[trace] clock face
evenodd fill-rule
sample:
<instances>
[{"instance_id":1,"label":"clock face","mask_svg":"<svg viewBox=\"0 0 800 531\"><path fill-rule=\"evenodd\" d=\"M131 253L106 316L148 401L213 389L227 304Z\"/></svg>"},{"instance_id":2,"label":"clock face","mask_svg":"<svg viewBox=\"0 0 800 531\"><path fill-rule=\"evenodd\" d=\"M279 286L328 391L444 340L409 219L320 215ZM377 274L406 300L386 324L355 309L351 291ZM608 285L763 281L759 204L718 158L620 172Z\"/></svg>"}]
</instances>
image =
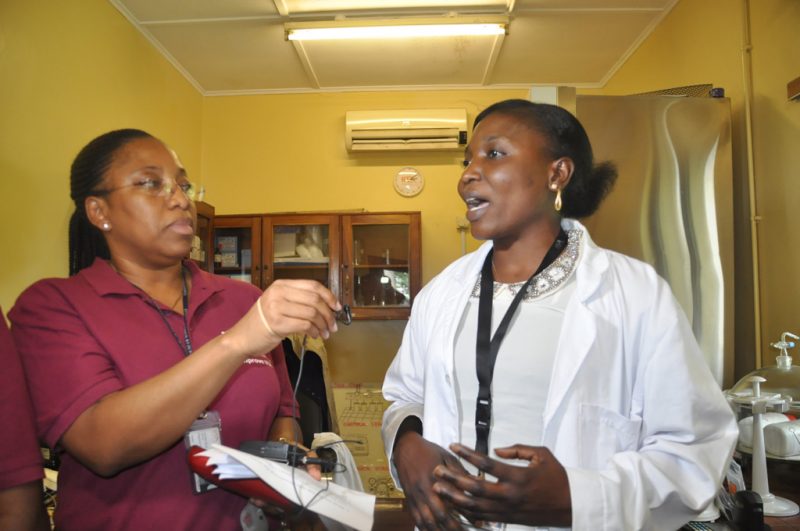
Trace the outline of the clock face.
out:
<instances>
[{"instance_id":1,"label":"clock face","mask_svg":"<svg viewBox=\"0 0 800 531\"><path fill-rule=\"evenodd\" d=\"M394 189L401 195L407 197L411 197L420 193L424 185L424 179L421 173L413 167L403 167L396 175L394 179Z\"/></svg>"}]
</instances>

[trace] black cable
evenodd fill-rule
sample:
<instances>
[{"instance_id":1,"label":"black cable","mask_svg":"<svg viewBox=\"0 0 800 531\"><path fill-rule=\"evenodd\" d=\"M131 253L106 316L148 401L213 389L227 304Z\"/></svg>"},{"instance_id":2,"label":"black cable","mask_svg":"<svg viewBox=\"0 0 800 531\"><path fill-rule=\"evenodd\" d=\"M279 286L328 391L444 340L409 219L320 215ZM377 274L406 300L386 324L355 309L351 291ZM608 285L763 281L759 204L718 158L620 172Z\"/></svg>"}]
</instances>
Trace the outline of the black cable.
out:
<instances>
[{"instance_id":1,"label":"black cable","mask_svg":"<svg viewBox=\"0 0 800 531\"><path fill-rule=\"evenodd\" d=\"M297 394L302 376L306 349L307 335L304 335L302 341L299 355L300 361L298 372L293 391L292 414L293 423L292 427L295 441L301 440L302 434L298 434L299 424L296 411L297 405ZM300 517L319 495L328 490L329 482L325 481L325 488L318 491L308 502L304 504L301 499L296 483L295 474L295 466L292 466L292 474L291 472L293 490L300 506L300 510L294 517Z\"/></svg>"},{"instance_id":2,"label":"black cable","mask_svg":"<svg viewBox=\"0 0 800 531\"><path fill-rule=\"evenodd\" d=\"M294 436L295 446L302 438L302 434L298 433L299 427L299 423L297 415L297 395L303 372L305 354L306 350L307 335L303 335L299 356L300 360L297 377L295 381L293 389L292 416L293 423L292 428ZM300 510L294 517L300 517L306 509L314 502L319 495L327 491L329 486L329 481L325 481L325 488L318 491L308 502L304 504L301 499L296 483L295 474L295 466L292 466L292 486L296 497L300 506ZM349 305L344 305L342 309L336 313L336 319L346 325L352 324L352 313ZM306 458L305 463L310 464L321 464L320 460L315 459L311 461ZM337 472L336 465L342 465L341 472L347 471L345 465L337 462L334 468L334 473ZM330 445L346 441L335 441L320 447L326 447ZM293 456L291 465L295 463L295 456Z\"/></svg>"}]
</instances>

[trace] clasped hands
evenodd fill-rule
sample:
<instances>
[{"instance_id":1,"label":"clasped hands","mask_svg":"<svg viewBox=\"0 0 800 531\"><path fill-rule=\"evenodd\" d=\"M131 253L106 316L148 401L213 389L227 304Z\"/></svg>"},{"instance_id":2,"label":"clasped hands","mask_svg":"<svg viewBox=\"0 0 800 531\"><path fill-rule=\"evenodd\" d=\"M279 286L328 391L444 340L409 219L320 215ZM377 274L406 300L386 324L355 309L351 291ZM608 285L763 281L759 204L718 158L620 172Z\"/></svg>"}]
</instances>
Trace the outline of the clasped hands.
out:
<instances>
[{"instance_id":1,"label":"clasped hands","mask_svg":"<svg viewBox=\"0 0 800 531\"><path fill-rule=\"evenodd\" d=\"M460 444L451 444L450 448L455 456L441 447L424 439L417 432L402 435L396 444L393 459L406 496L406 502L418 528L426 530L463 530L463 517L478 528L485 522L501 522L537 526L569 527L571 523L571 505L569 485L565 469L547 448L519 445L496 449L497 456L504 459L518 459L529 461L527 466L510 465L478 453ZM492 476L497 480L471 475L463 467L456 456L471 464L487 475Z\"/></svg>"}]
</instances>

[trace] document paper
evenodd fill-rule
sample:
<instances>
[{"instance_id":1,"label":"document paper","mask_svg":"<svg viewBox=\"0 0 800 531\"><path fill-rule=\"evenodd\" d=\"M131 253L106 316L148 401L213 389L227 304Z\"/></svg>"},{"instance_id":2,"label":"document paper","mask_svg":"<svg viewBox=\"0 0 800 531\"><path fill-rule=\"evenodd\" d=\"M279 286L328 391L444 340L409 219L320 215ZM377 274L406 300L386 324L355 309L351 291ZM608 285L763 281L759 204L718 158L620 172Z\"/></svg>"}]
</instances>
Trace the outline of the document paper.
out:
<instances>
[{"instance_id":1,"label":"document paper","mask_svg":"<svg viewBox=\"0 0 800 531\"><path fill-rule=\"evenodd\" d=\"M219 444L215 444L200 454L208 459L207 465L216 467L214 471L221 479L241 479L258 477L290 501L307 507L308 509L360 531L371 531L374 519L375 496L370 494L346 488L331 482L317 481L303 470L253 455Z\"/></svg>"}]
</instances>

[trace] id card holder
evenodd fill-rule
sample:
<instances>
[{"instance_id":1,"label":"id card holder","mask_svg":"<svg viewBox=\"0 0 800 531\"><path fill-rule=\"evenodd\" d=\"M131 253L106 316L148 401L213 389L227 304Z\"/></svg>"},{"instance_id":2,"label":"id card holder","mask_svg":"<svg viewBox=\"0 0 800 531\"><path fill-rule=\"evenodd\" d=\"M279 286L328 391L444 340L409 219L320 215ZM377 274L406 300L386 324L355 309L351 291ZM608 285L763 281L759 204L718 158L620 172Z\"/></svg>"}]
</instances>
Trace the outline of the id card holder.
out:
<instances>
[{"instance_id":1,"label":"id card holder","mask_svg":"<svg viewBox=\"0 0 800 531\"><path fill-rule=\"evenodd\" d=\"M221 419L218 411L204 411L192 424L184 436L185 445L187 449L196 446L206 449L210 448L212 444L217 444L221 443ZM195 473L192 473L192 482L193 492L197 494L201 494L217 488L217 486L205 480Z\"/></svg>"}]
</instances>

